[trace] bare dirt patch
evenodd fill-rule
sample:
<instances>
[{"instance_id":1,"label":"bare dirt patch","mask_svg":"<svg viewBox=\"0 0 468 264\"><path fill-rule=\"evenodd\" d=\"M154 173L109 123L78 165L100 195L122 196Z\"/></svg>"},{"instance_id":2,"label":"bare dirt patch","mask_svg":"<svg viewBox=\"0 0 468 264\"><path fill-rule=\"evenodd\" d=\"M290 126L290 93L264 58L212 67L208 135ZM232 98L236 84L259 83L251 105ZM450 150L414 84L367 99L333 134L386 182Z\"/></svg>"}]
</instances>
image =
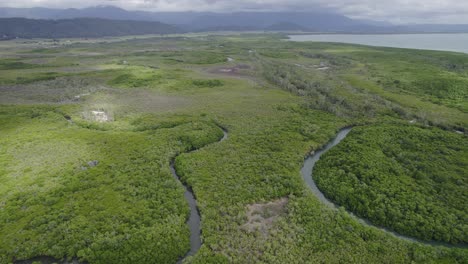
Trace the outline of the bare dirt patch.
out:
<instances>
[{"instance_id":1,"label":"bare dirt patch","mask_svg":"<svg viewBox=\"0 0 468 264\"><path fill-rule=\"evenodd\" d=\"M100 122L109 122L111 120L109 116L109 114L104 111L98 111L94 110L96 111L91 111L92 117L95 121Z\"/></svg>"},{"instance_id":2,"label":"bare dirt patch","mask_svg":"<svg viewBox=\"0 0 468 264\"><path fill-rule=\"evenodd\" d=\"M221 74L231 76L245 76L248 74L244 72L252 67L246 64L239 64L233 67L220 67L213 69L212 69L207 72L214 74Z\"/></svg>"},{"instance_id":3,"label":"bare dirt patch","mask_svg":"<svg viewBox=\"0 0 468 264\"><path fill-rule=\"evenodd\" d=\"M113 112L106 109L95 109L91 110L87 110L81 113L83 119L100 123L110 122L114 121L113 114Z\"/></svg>"},{"instance_id":4,"label":"bare dirt patch","mask_svg":"<svg viewBox=\"0 0 468 264\"><path fill-rule=\"evenodd\" d=\"M248 205L247 208L247 223L243 225L243 229L252 232L259 231L265 235L267 235L269 230L277 219L286 212L286 206L288 202L288 198L283 198L267 203L260 204L260 203Z\"/></svg>"}]
</instances>

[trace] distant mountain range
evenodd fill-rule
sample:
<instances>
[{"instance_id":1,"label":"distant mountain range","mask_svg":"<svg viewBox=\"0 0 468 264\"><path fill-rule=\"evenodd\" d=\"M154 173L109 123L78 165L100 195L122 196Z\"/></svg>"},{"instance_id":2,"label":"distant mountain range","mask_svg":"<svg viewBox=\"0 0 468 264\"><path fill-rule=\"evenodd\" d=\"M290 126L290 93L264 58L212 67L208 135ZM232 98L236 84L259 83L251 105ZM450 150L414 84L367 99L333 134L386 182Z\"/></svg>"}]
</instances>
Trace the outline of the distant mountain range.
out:
<instances>
[{"instance_id":1,"label":"distant mountain range","mask_svg":"<svg viewBox=\"0 0 468 264\"><path fill-rule=\"evenodd\" d=\"M0 17L6 18L19 17L34 19L60 19L83 18L99 18L115 20L155 21L170 24L178 24L187 25L191 23L196 19L210 13L184 12L156 12L134 11L130 11L112 6L97 6L88 8L78 9L73 8L67 9L35 8L4 8L0 7Z\"/></svg>"},{"instance_id":2,"label":"distant mountain range","mask_svg":"<svg viewBox=\"0 0 468 264\"><path fill-rule=\"evenodd\" d=\"M263 30L277 24L284 23L296 24L299 28L306 29L312 28L323 31L337 31L358 29L362 22L353 20L344 16L330 13L274 12L247 12L225 13L193 12L159 12L129 11L112 6L98 6L82 9L60 9L38 8L0 8L0 17L7 18L18 17L34 19L60 19L83 18L99 18L117 20L156 21L168 24L176 25L189 31L226 30Z\"/></svg>"},{"instance_id":3,"label":"distant mountain range","mask_svg":"<svg viewBox=\"0 0 468 264\"><path fill-rule=\"evenodd\" d=\"M386 22L366 20L355 20L339 14L323 12L246 12L224 13L198 12L161 12L129 11L113 6L97 6L81 9L22 8L0 8L0 18L10 18L17 17L33 19L51 19L55 20L85 18L95 18L115 20L135 21L158 22L175 26L180 30L187 32L212 31L228 30L233 31L261 30L272 31L293 31L339 33L433 33L437 32L448 33L455 33L468 32L468 25L410 25L396 26ZM135 31L134 35L141 34Z\"/></svg>"},{"instance_id":4,"label":"distant mountain range","mask_svg":"<svg viewBox=\"0 0 468 264\"><path fill-rule=\"evenodd\" d=\"M287 32L291 31L295 31L310 32L314 31L313 29L304 27L294 23L288 22L279 22L265 28L266 31L287 31Z\"/></svg>"},{"instance_id":5,"label":"distant mountain range","mask_svg":"<svg viewBox=\"0 0 468 264\"><path fill-rule=\"evenodd\" d=\"M122 36L129 35L162 34L178 33L183 32L175 26L164 24L159 22L143 21L112 20L96 18L82 18L55 20L16 18L0 18L0 39L23 38L64 38L87 37Z\"/></svg>"}]
</instances>

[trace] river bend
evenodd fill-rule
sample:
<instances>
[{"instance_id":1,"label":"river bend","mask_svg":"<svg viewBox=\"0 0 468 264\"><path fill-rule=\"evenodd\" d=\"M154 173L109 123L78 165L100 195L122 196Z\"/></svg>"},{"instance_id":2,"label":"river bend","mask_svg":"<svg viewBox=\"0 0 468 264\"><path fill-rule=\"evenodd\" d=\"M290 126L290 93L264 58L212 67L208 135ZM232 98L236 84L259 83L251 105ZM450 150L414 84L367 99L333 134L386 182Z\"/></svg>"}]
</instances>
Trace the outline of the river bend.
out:
<instances>
[{"instance_id":1,"label":"river bend","mask_svg":"<svg viewBox=\"0 0 468 264\"><path fill-rule=\"evenodd\" d=\"M346 138L349 133L352 129L350 126L339 131L335 138L326 145L321 149L313 153L305 159L304 164L301 170L302 177L314 195L324 204L334 209L338 209L339 207L331 201L327 199L317 186L313 178L313 170L315 165L322 155L329 151L330 149L339 144L342 140ZM366 219L360 218L351 212L347 211L349 214L359 222L364 225L373 227L390 234L398 238L403 239L409 241L416 242L428 245L435 246L443 246L453 248L467 248L467 245L455 245L447 243L434 241L425 241L418 239L399 234L386 228L373 225L370 221Z\"/></svg>"}]
</instances>

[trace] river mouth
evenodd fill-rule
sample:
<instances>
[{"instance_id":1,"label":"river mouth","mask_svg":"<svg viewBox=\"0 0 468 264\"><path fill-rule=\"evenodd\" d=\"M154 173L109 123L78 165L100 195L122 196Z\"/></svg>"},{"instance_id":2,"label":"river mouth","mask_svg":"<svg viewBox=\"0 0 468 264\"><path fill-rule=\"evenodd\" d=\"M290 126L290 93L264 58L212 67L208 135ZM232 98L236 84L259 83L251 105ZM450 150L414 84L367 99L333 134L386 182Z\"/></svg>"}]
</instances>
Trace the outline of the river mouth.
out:
<instances>
[{"instance_id":1,"label":"river mouth","mask_svg":"<svg viewBox=\"0 0 468 264\"><path fill-rule=\"evenodd\" d=\"M348 136L352 129L352 127L347 127L340 130L334 138L322 148L312 153L305 159L304 164L301 170L301 174L303 179L306 183L309 188L312 192L319 200L321 202L329 207L334 209L338 209L340 207L331 201L327 199L325 195L320 191L313 178L313 170L316 164L319 160L321 156L327 152L332 148L337 145ZM468 248L468 245L456 245L442 242L432 241L425 241L400 234L386 228L374 225L369 220L361 218L349 211L347 209L346 212L352 216L356 220L363 225L379 229L379 230L392 235L397 238L412 242L415 242L427 245L434 246L442 246L452 248Z\"/></svg>"}]
</instances>

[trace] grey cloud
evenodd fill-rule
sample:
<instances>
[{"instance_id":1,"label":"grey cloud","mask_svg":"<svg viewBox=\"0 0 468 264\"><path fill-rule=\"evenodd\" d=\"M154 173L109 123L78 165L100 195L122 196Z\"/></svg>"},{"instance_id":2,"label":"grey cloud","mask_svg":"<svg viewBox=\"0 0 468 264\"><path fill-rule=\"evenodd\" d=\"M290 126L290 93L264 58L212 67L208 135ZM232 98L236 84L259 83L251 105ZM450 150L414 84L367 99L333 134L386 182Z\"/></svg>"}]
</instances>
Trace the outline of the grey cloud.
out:
<instances>
[{"instance_id":1,"label":"grey cloud","mask_svg":"<svg viewBox=\"0 0 468 264\"><path fill-rule=\"evenodd\" d=\"M60 8L76 8L99 5L114 5L131 10L164 11L215 11L220 12L243 11L271 11L298 10L302 11L325 10L342 14L355 18L391 21L395 23L468 23L468 2L457 0L0 0L0 6L21 7L27 7L40 6Z\"/></svg>"}]
</instances>

